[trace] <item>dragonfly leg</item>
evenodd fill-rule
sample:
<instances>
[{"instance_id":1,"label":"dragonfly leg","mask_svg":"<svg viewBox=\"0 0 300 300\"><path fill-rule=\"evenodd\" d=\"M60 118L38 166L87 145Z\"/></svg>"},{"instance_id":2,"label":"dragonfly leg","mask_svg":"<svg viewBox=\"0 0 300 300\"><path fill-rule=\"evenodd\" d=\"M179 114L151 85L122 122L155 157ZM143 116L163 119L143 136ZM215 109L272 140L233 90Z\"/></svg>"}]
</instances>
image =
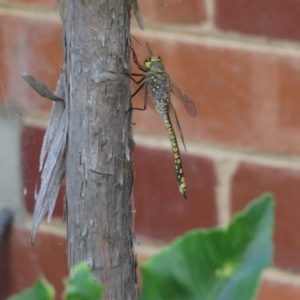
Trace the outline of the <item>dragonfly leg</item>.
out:
<instances>
[{"instance_id":1,"label":"dragonfly leg","mask_svg":"<svg viewBox=\"0 0 300 300\"><path fill-rule=\"evenodd\" d=\"M145 80L145 77L144 77L139 80L135 80L134 78L130 78L137 84L143 83L141 82L144 80Z\"/></svg>"},{"instance_id":2,"label":"dragonfly leg","mask_svg":"<svg viewBox=\"0 0 300 300\"><path fill-rule=\"evenodd\" d=\"M133 73L129 74L131 73L126 72L123 74L125 74L131 78L132 79L134 78L131 76L136 76L143 77L141 76L145 77L145 74Z\"/></svg>"},{"instance_id":3,"label":"dragonfly leg","mask_svg":"<svg viewBox=\"0 0 300 300\"><path fill-rule=\"evenodd\" d=\"M133 49L132 47L131 49L133 53L133 58L134 62L138 67L141 71L146 72L149 70L138 62L137 56L134 50Z\"/></svg>"},{"instance_id":4,"label":"dragonfly leg","mask_svg":"<svg viewBox=\"0 0 300 300\"><path fill-rule=\"evenodd\" d=\"M142 74L136 73L131 73L132 76L141 76L139 77L144 76L146 75Z\"/></svg>"},{"instance_id":5,"label":"dragonfly leg","mask_svg":"<svg viewBox=\"0 0 300 300\"><path fill-rule=\"evenodd\" d=\"M128 74L130 73L124 73L131 78L136 84L139 84L145 79L145 75L143 74L138 74L134 73ZM141 76L139 77L143 76L143 78L139 80L137 80L132 76Z\"/></svg>"},{"instance_id":6,"label":"dragonfly leg","mask_svg":"<svg viewBox=\"0 0 300 300\"><path fill-rule=\"evenodd\" d=\"M146 110L147 104L147 85L145 88L144 104L143 108L140 108L130 107L129 110ZM131 97L133 97L144 87L145 83L146 82L142 83L139 87L134 93Z\"/></svg>"},{"instance_id":7,"label":"dragonfly leg","mask_svg":"<svg viewBox=\"0 0 300 300\"><path fill-rule=\"evenodd\" d=\"M142 89L145 84L145 82L143 82L138 88L131 96L132 97L133 97ZM144 81L144 78L140 81L135 83L140 83L143 79Z\"/></svg>"}]
</instances>

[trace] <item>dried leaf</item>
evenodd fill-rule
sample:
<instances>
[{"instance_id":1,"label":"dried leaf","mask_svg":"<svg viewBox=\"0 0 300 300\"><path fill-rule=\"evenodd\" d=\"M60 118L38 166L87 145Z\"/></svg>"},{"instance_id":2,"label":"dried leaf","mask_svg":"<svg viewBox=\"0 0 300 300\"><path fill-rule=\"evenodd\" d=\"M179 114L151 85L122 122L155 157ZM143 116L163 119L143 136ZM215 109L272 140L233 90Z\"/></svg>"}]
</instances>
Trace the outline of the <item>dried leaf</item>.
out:
<instances>
[{"instance_id":1,"label":"dried leaf","mask_svg":"<svg viewBox=\"0 0 300 300\"><path fill-rule=\"evenodd\" d=\"M51 91L47 86L46 84L32 76L26 73L20 73L20 74L27 83L41 96L47 98L52 101L64 101L62 98L58 97L54 94Z\"/></svg>"}]
</instances>

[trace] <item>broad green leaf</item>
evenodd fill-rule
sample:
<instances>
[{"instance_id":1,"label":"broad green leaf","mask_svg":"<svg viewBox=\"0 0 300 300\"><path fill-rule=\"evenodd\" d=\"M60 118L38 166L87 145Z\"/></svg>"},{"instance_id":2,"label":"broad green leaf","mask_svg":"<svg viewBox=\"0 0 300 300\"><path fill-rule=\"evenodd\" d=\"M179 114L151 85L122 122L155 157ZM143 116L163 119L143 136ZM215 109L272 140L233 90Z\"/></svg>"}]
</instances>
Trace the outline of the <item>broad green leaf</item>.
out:
<instances>
[{"instance_id":1,"label":"broad green leaf","mask_svg":"<svg viewBox=\"0 0 300 300\"><path fill-rule=\"evenodd\" d=\"M266 194L249 204L244 212L236 215L229 225L227 229L195 230L189 232L182 237L177 239L168 247L141 266L143 283L139 300L166 300L170 299L201 300L249 300L254 298L263 269L271 263L273 248L272 242L273 226L273 200L271 194Z\"/></svg>"},{"instance_id":2,"label":"broad green leaf","mask_svg":"<svg viewBox=\"0 0 300 300\"><path fill-rule=\"evenodd\" d=\"M88 265L84 263L75 266L73 271L69 278L65 281L66 285L66 289L64 293L64 299L69 300L98 300L102 296L104 289L102 285L93 278L91 271Z\"/></svg>"},{"instance_id":3,"label":"broad green leaf","mask_svg":"<svg viewBox=\"0 0 300 300\"><path fill-rule=\"evenodd\" d=\"M55 298L55 293L53 287L44 279L39 279L32 288L30 288L25 290L21 293L17 295L13 295L6 300L54 300Z\"/></svg>"}]
</instances>

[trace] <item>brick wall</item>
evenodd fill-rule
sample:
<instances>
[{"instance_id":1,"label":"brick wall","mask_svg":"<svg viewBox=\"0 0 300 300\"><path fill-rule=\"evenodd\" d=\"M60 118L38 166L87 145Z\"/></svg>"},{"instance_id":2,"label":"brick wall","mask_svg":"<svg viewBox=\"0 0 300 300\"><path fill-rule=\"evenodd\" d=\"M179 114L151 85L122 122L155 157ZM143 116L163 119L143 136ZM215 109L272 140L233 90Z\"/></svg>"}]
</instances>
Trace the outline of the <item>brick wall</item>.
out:
<instances>
[{"instance_id":1,"label":"brick wall","mask_svg":"<svg viewBox=\"0 0 300 300\"><path fill-rule=\"evenodd\" d=\"M141 0L140 6L147 30L141 32L133 19L132 33L142 44L133 43L142 63L146 56L145 41L149 42L153 51L161 56L173 81L194 99L198 111L197 118L190 118L179 102L174 101L187 145L187 153L182 152L187 184L188 201L183 200L176 183L170 143L162 121L151 108L144 112L134 112L134 138L137 145L133 154L135 174L134 192L135 210L135 229L144 242L136 248L139 256L144 259L159 248L158 240L167 242L191 228L219 226L226 225L234 212L243 209L248 202L265 191L273 191L276 201L276 213L274 266L266 272L257 300L300 299L300 240L298 233L300 226L300 29L300 1L272 0ZM4 111L13 105L17 113L10 118L23 118L24 124L20 138L22 142L21 155L26 208L31 213L34 203L33 197L37 175L39 151L51 105L48 101L39 97L23 82L18 73L27 72L43 80L54 90L62 62L60 35L62 31L54 0L1 0L0 5L0 58L1 84L0 103ZM43 260L64 260L65 254L64 233L56 234L64 229L59 222L62 211L63 188L55 213L59 220L40 232L38 238L56 249L50 253L43 251L42 243L30 248L24 241L26 229L14 229L10 254L12 269L21 261L19 248L31 254L31 258L21 257L26 266L34 256L42 266L34 265L36 274L45 274L51 280L54 271L61 275L66 273L66 267L49 270ZM32 279L26 276L26 267L16 283L11 280L7 293L24 287Z\"/></svg>"}]
</instances>

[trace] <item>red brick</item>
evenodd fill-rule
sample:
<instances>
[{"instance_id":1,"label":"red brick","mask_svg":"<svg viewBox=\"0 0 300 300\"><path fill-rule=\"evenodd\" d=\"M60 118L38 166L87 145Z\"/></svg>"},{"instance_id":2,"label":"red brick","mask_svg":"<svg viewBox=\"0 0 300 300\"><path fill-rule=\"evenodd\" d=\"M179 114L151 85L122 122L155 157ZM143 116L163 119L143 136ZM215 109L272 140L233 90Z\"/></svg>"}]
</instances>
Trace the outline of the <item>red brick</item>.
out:
<instances>
[{"instance_id":1,"label":"red brick","mask_svg":"<svg viewBox=\"0 0 300 300\"><path fill-rule=\"evenodd\" d=\"M202 227L210 227L216 225L216 212L215 199L216 177L213 162L206 158L191 156L186 154L182 154L183 166L186 179L188 200L185 200L178 190L173 161L173 155L171 151L155 149L151 149L139 146L135 148L133 155L133 162L135 174L134 189L134 202L137 213L135 215L135 230L137 234L152 238L164 240L170 240L190 229Z\"/></svg>"},{"instance_id":2,"label":"red brick","mask_svg":"<svg viewBox=\"0 0 300 300\"><path fill-rule=\"evenodd\" d=\"M263 280L257 298L257 300L291 300L300 299L300 287L298 286L286 283L282 283L269 280Z\"/></svg>"},{"instance_id":3,"label":"red brick","mask_svg":"<svg viewBox=\"0 0 300 300\"><path fill-rule=\"evenodd\" d=\"M49 8L53 9L57 8L57 5L56 0L5 0L4 2L8 3L9 4L17 4L25 6L32 6Z\"/></svg>"},{"instance_id":4,"label":"red brick","mask_svg":"<svg viewBox=\"0 0 300 300\"><path fill-rule=\"evenodd\" d=\"M17 229L13 229L10 234L6 237L5 248L1 255L5 255L4 266L0 267L0 272L3 272L5 276L3 275L5 290L0 293L1 300L6 299L9 295L21 292L24 289L32 286L39 277L43 276L56 288L56 299L61 299L61 294L64 289L62 279L67 276L68 272L67 267L66 244L66 239L56 235L39 232L34 246L30 245L29 240L30 232L27 230Z\"/></svg>"},{"instance_id":5,"label":"red brick","mask_svg":"<svg viewBox=\"0 0 300 300\"><path fill-rule=\"evenodd\" d=\"M274 38L296 40L300 41L300 33L299 29L300 23L300 8L299 1L273 0L216 0L215 19L217 25L220 29L239 32L247 34L258 35Z\"/></svg>"},{"instance_id":6,"label":"red brick","mask_svg":"<svg viewBox=\"0 0 300 300\"><path fill-rule=\"evenodd\" d=\"M62 64L62 50L60 40L60 36L62 32L61 24L50 21L14 16L1 16L0 23L0 58L1 62L0 69L2 75L1 82L3 89L0 95L0 103L6 102L8 104L12 103L25 110L33 111L38 110L49 111L52 105L51 101L45 99L37 95L20 76L19 73L28 73L43 81L48 85L50 89L54 90L60 73L60 67Z\"/></svg>"},{"instance_id":7,"label":"red brick","mask_svg":"<svg viewBox=\"0 0 300 300\"><path fill-rule=\"evenodd\" d=\"M21 140L21 148L22 170L22 175L23 187L25 191L24 196L25 205L28 212L32 213L34 210L35 201L34 196L36 190L38 191L40 180L39 166L39 162L40 152L45 131L46 130L38 128L25 126L22 131ZM63 216L63 198L65 194L65 184L61 187L53 214L55 216Z\"/></svg>"},{"instance_id":8,"label":"red brick","mask_svg":"<svg viewBox=\"0 0 300 300\"><path fill-rule=\"evenodd\" d=\"M286 57L281 60L279 64L280 74L280 78L286 78L289 80L284 80L278 87L278 92L280 99L278 102L278 124L287 134L290 133L287 137L287 139L294 139L294 136L300 128L300 123L299 119L300 109L299 101L296 99L299 99L300 95L299 80L297 80L299 75L300 67L300 63L298 59L293 59ZM293 133L293 135L290 134Z\"/></svg>"},{"instance_id":9,"label":"red brick","mask_svg":"<svg viewBox=\"0 0 300 300\"><path fill-rule=\"evenodd\" d=\"M168 23L191 24L200 24L204 22L206 18L205 5L203 0L176 1L170 0L163 0L165 1L157 0L144 0L138 2L142 17L145 22L157 22Z\"/></svg>"},{"instance_id":10,"label":"red brick","mask_svg":"<svg viewBox=\"0 0 300 300\"><path fill-rule=\"evenodd\" d=\"M207 45L194 41L182 41L167 37L161 38L147 37L154 53L160 54L172 79L183 91L191 96L199 112L195 118L191 118L186 112L183 106L175 99L174 102L184 134L187 138L234 146L241 146L256 149L281 153L300 153L300 120L299 116L300 110L300 86L297 80L300 76L300 56L279 54L233 47ZM146 112L134 111L134 120L137 124L136 129L140 131L158 133L165 131L163 123L152 109L148 109ZM133 42L141 64L147 56L144 37L136 35L142 45Z\"/></svg>"},{"instance_id":11,"label":"red brick","mask_svg":"<svg viewBox=\"0 0 300 300\"><path fill-rule=\"evenodd\" d=\"M232 203L232 212L240 211L251 200L265 192L273 192L276 201L275 210L275 233L274 238L275 246L274 261L277 266L296 270L300 270L300 244L298 236L298 228L300 228L300 220L299 216L300 206L300 170L293 170L285 168L276 168L246 163L241 163L235 173L232 179L231 191Z\"/></svg>"}]
</instances>

